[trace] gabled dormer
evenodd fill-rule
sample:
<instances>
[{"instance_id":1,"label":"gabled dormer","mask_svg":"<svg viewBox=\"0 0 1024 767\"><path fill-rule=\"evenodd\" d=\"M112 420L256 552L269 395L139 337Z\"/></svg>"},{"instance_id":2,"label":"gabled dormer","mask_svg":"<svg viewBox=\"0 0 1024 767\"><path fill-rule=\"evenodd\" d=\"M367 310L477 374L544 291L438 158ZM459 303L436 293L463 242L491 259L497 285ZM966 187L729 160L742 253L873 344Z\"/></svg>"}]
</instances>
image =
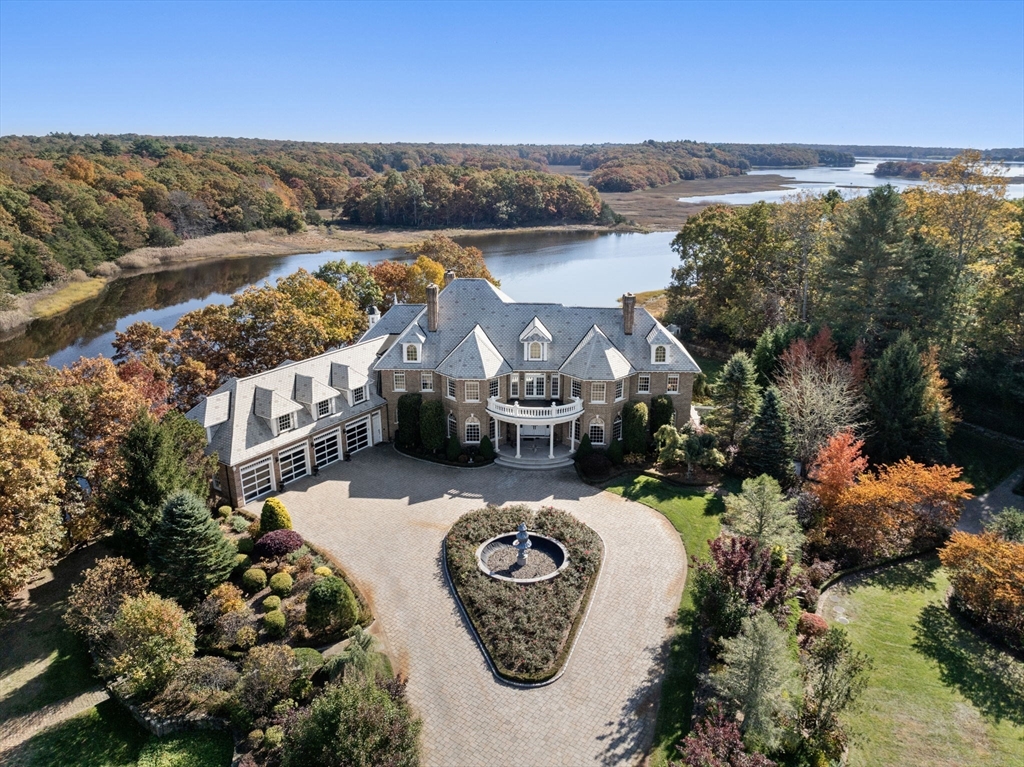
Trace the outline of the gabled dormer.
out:
<instances>
[{"instance_id":1,"label":"gabled dormer","mask_svg":"<svg viewBox=\"0 0 1024 767\"><path fill-rule=\"evenodd\" d=\"M231 413L231 391L223 391L204 398L189 412L188 416L202 425L205 430L208 442L212 441L218 426L228 421Z\"/></svg>"},{"instance_id":2,"label":"gabled dormer","mask_svg":"<svg viewBox=\"0 0 1024 767\"><path fill-rule=\"evenodd\" d=\"M331 363L331 386L338 390L347 403L351 407L365 401L367 397L367 387L368 379L366 375L345 364L337 363Z\"/></svg>"},{"instance_id":3,"label":"gabled dormer","mask_svg":"<svg viewBox=\"0 0 1024 767\"><path fill-rule=\"evenodd\" d=\"M275 437L284 432L297 428L298 424L298 413L304 409L302 405L272 389L256 386L254 390L254 411L255 415L265 420Z\"/></svg>"},{"instance_id":4,"label":"gabled dormer","mask_svg":"<svg viewBox=\"0 0 1024 767\"><path fill-rule=\"evenodd\" d=\"M408 332L404 334L399 342L401 349L403 363L416 364L422 363L423 358L423 345L426 339L418 325L413 325Z\"/></svg>"},{"instance_id":5,"label":"gabled dormer","mask_svg":"<svg viewBox=\"0 0 1024 767\"><path fill-rule=\"evenodd\" d=\"M656 324L648 334L646 339L650 346L651 362L654 365L658 365L667 364L673 361L673 355L676 350L676 341L661 324Z\"/></svg>"},{"instance_id":6,"label":"gabled dormer","mask_svg":"<svg viewBox=\"0 0 1024 767\"><path fill-rule=\"evenodd\" d=\"M520 340L523 344L523 360L528 361L546 361L548 357L548 349L553 339L551 334L536 315L520 335Z\"/></svg>"},{"instance_id":7,"label":"gabled dormer","mask_svg":"<svg viewBox=\"0 0 1024 767\"><path fill-rule=\"evenodd\" d=\"M296 374L294 388L294 400L304 405L312 418L317 419L326 417L336 412L336 399L342 395L340 391L319 381L308 375Z\"/></svg>"}]
</instances>

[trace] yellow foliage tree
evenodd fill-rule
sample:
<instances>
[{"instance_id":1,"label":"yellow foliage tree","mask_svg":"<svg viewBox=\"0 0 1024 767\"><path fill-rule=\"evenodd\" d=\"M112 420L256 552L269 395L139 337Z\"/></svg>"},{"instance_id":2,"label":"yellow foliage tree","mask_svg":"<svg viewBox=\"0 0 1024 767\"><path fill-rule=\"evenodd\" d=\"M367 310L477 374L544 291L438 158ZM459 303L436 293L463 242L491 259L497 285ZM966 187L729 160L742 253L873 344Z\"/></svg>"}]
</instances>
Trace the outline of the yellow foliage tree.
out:
<instances>
[{"instance_id":1,"label":"yellow foliage tree","mask_svg":"<svg viewBox=\"0 0 1024 767\"><path fill-rule=\"evenodd\" d=\"M967 609L981 620L1009 632L1018 645L1024 644L1024 544L1008 541L991 532L977 535L957 531L940 553L940 560L947 569L955 594Z\"/></svg>"}]
</instances>

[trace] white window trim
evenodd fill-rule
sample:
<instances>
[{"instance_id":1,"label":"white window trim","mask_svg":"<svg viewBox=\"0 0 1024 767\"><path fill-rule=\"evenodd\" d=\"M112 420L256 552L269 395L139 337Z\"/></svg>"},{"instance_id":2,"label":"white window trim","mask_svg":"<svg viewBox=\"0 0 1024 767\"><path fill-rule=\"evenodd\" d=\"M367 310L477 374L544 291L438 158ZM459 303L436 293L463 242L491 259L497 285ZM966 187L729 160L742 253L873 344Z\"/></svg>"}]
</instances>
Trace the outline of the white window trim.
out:
<instances>
[{"instance_id":1,"label":"white window trim","mask_svg":"<svg viewBox=\"0 0 1024 767\"><path fill-rule=\"evenodd\" d=\"M404 352L403 357L405 362L417 363L421 361L422 354L420 345L408 343L404 345ZM414 353L414 358L410 358L410 352Z\"/></svg>"},{"instance_id":2,"label":"white window trim","mask_svg":"<svg viewBox=\"0 0 1024 767\"><path fill-rule=\"evenodd\" d=\"M480 402L480 387L478 381L466 381L464 384L464 400L467 402ZM476 389L475 396L472 396L471 391L472 387Z\"/></svg>"},{"instance_id":3,"label":"white window trim","mask_svg":"<svg viewBox=\"0 0 1024 767\"><path fill-rule=\"evenodd\" d=\"M449 438L453 436L453 434L457 434L458 427L457 426L457 420L454 413L449 413L446 420L446 425L447 435Z\"/></svg>"},{"instance_id":4,"label":"white window trim","mask_svg":"<svg viewBox=\"0 0 1024 767\"><path fill-rule=\"evenodd\" d=\"M353 405L363 403L367 398L366 384L364 386L351 390L351 401Z\"/></svg>"},{"instance_id":5,"label":"white window trim","mask_svg":"<svg viewBox=\"0 0 1024 767\"><path fill-rule=\"evenodd\" d=\"M433 374L428 372L423 372L421 375L421 391L433 392Z\"/></svg>"},{"instance_id":6,"label":"white window trim","mask_svg":"<svg viewBox=\"0 0 1024 767\"><path fill-rule=\"evenodd\" d=\"M551 377L549 388L551 399L557 399L560 397L560 374L553 374Z\"/></svg>"},{"instance_id":7,"label":"white window trim","mask_svg":"<svg viewBox=\"0 0 1024 767\"><path fill-rule=\"evenodd\" d=\"M637 381L637 393L650 393L650 374L639 374ZM646 386L643 385L646 378Z\"/></svg>"},{"instance_id":8,"label":"white window trim","mask_svg":"<svg viewBox=\"0 0 1024 767\"><path fill-rule=\"evenodd\" d=\"M330 399L322 400L316 403L315 407L316 419L327 417L331 415L333 410L333 400L329 398ZM326 412L321 413L321 406L326 404Z\"/></svg>"},{"instance_id":9,"label":"white window trim","mask_svg":"<svg viewBox=\"0 0 1024 767\"><path fill-rule=\"evenodd\" d=\"M523 352L524 360L533 362L540 361L546 361L548 357L548 343L543 341L524 341ZM538 344L540 355L536 357L530 355L532 344Z\"/></svg>"},{"instance_id":10,"label":"white window trim","mask_svg":"<svg viewBox=\"0 0 1024 767\"><path fill-rule=\"evenodd\" d=\"M537 373L527 373L525 376L523 394L524 399L544 399L546 390L546 378L545 374ZM529 383L532 381L534 385L534 390L532 395L529 390ZM538 384L539 386L539 394L538 391Z\"/></svg>"},{"instance_id":11,"label":"white window trim","mask_svg":"<svg viewBox=\"0 0 1024 767\"><path fill-rule=\"evenodd\" d=\"M509 399L520 398L520 377L518 373L514 373L510 375L509 386Z\"/></svg>"},{"instance_id":12,"label":"white window trim","mask_svg":"<svg viewBox=\"0 0 1024 767\"><path fill-rule=\"evenodd\" d=\"M296 426L295 421L295 415L292 413L287 413L276 418L274 422L276 434L278 434L293 430ZM284 419L287 419L287 425L283 426Z\"/></svg>"},{"instance_id":13,"label":"white window trim","mask_svg":"<svg viewBox=\"0 0 1024 767\"><path fill-rule=\"evenodd\" d=\"M666 387L666 393L673 396L680 394L680 376L677 374L670 374L667 376ZM670 389L673 378L675 381L675 390Z\"/></svg>"},{"instance_id":14,"label":"white window trim","mask_svg":"<svg viewBox=\"0 0 1024 767\"><path fill-rule=\"evenodd\" d=\"M651 360L652 364L667 364L670 360L668 350L668 346L664 344L657 344L651 346ZM657 360L657 353L659 349L664 350L665 359L661 360Z\"/></svg>"},{"instance_id":15,"label":"white window trim","mask_svg":"<svg viewBox=\"0 0 1024 767\"><path fill-rule=\"evenodd\" d=\"M587 435L590 436L592 445L602 446L606 444L607 432L603 420L599 417L595 417L588 425ZM601 430L602 437L600 442L594 441L592 434L592 430L596 427L600 428Z\"/></svg>"},{"instance_id":16,"label":"white window trim","mask_svg":"<svg viewBox=\"0 0 1024 767\"><path fill-rule=\"evenodd\" d=\"M500 397L500 379L497 378L488 380L488 397Z\"/></svg>"},{"instance_id":17,"label":"white window trim","mask_svg":"<svg viewBox=\"0 0 1024 767\"><path fill-rule=\"evenodd\" d=\"M612 432L612 440L614 441L622 439L622 427L623 421L621 412L613 419Z\"/></svg>"},{"instance_id":18,"label":"white window trim","mask_svg":"<svg viewBox=\"0 0 1024 767\"><path fill-rule=\"evenodd\" d=\"M614 401L618 402L625 398L625 379L620 379L615 382L615 397Z\"/></svg>"},{"instance_id":19,"label":"white window trim","mask_svg":"<svg viewBox=\"0 0 1024 767\"><path fill-rule=\"evenodd\" d=\"M604 382L590 382L590 396L591 394L590 402L597 404L605 404L607 396L607 384ZM601 389L600 399L598 399L595 390L595 386Z\"/></svg>"},{"instance_id":20,"label":"white window trim","mask_svg":"<svg viewBox=\"0 0 1024 767\"><path fill-rule=\"evenodd\" d=\"M577 397L582 399L582 381L578 379L570 379L570 391L571 397L577 398Z\"/></svg>"},{"instance_id":21,"label":"white window trim","mask_svg":"<svg viewBox=\"0 0 1024 767\"><path fill-rule=\"evenodd\" d=\"M406 391L407 384L405 371L393 371L393 391ZM401 381L401 385L399 385L399 381Z\"/></svg>"},{"instance_id":22,"label":"white window trim","mask_svg":"<svg viewBox=\"0 0 1024 767\"><path fill-rule=\"evenodd\" d=\"M446 379L446 383L445 394L448 399L455 400L457 395L457 384L455 379L450 377Z\"/></svg>"},{"instance_id":23,"label":"white window trim","mask_svg":"<svg viewBox=\"0 0 1024 767\"><path fill-rule=\"evenodd\" d=\"M479 419L475 416L471 415L466 419L465 426L465 444L479 444L483 434L481 425ZM475 426L477 431L477 439L474 440L470 438L469 432L470 426Z\"/></svg>"}]
</instances>

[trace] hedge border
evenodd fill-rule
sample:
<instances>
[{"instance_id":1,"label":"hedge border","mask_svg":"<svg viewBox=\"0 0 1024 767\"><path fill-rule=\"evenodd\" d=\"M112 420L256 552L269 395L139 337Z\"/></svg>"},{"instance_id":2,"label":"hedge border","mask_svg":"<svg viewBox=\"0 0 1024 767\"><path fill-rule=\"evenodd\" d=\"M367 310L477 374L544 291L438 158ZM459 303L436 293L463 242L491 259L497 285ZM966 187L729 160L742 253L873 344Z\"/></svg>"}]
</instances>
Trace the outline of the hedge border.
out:
<instances>
[{"instance_id":1,"label":"hedge border","mask_svg":"<svg viewBox=\"0 0 1024 767\"><path fill-rule=\"evenodd\" d=\"M464 606L451 578L447 561L447 532L442 541L441 555L442 570L446 584L453 596L463 619L469 627L474 640L481 652L493 676L502 684L521 689L534 689L547 686L559 680L567 670L580 635L592 608L595 594L603 570L606 548L605 541L597 530L590 528L597 536L601 543L601 555L595 575L591 580L582 598L586 605L586 609L577 613L564 646L555 663L555 671L551 677L535 682L524 682L502 674L497 668L479 634L475 623Z\"/></svg>"},{"instance_id":2,"label":"hedge border","mask_svg":"<svg viewBox=\"0 0 1024 767\"><path fill-rule=\"evenodd\" d=\"M410 453L403 450L394 442L392 444L395 451L404 457L421 462L434 465L442 465L462 469L477 469L495 465L494 459L487 461L477 461L471 464L469 463L452 462L445 459L436 459Z\"/></svg>"}]
</instances>

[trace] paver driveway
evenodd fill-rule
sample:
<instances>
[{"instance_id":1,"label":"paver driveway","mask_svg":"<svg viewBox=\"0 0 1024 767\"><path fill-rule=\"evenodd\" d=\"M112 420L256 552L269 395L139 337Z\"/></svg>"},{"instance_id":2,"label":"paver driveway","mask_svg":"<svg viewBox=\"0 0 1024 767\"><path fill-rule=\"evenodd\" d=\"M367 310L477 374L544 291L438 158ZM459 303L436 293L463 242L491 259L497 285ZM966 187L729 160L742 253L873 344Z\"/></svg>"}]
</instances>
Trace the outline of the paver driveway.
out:
<instances>
[{"instance_id":1,"label":"paver driveway","mask_svg":"<svg viewBox=\"0 0 1024 767\"><path fill-rule=\"evenodd\" d=\"M643 506L582 484L571 469L555 472L525 472L494 466L472 470L426 464L396 454L390 446L379 446L322 470L319 477L296 482L282 496L299 533L332 551L370 599L397 669L408 675L408 696L423 721L423 764L432 766L471 767L509 764L530 767L634 764L640 761L651 743L665 646L686 577L685 553L678 535L663 516ZM605 541L605 560L589 615L565 674L551 686L525 690L503 685L493 677L445 585L440 564L441 542L450 525L464 513L489 503L498 505L516 502L555 506L570 512L597 531Z\"/></svg>"}]
</instances>

